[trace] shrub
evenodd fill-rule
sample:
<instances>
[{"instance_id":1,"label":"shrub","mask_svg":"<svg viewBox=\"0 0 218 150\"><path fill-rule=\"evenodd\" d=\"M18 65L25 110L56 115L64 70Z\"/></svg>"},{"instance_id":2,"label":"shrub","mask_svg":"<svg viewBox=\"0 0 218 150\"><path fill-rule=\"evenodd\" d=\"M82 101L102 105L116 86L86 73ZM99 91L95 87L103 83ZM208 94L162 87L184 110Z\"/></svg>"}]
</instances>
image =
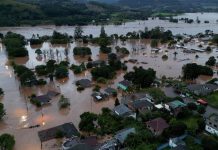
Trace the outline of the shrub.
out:
<instances>
[{"instance_id":1,"label":"shrub","mask_svg":"<svg viewBox=\"0 0 218 150\"><path fill-rule=\"evenodd\" d=\"M73 50L74 55L81 55L79 56L91 55L92 53L90 48L88 47L75 47Z\"/></svg>"}]
</instances>

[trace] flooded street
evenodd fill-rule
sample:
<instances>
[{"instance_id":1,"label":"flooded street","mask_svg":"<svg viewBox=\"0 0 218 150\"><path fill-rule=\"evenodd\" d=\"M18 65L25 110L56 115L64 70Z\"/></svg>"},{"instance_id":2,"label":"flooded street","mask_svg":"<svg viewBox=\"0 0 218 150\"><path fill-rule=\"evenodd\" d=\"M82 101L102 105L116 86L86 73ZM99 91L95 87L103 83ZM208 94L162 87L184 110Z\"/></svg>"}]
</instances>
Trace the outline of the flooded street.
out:
<instances>
[{"instance_id":1,"label":"flooded street","mask_svg":"<svg viewBox=\"0 0 218 150\"><path fill-rule=\"evenodd\" d=\"M92 92L92 88L88 88L81 92L77 92L77 88L74 82L80 79L85 78L91 79L91 75L88 70L79 75L75 75L71 70L68 79L51 82L45 86L28 88L21 88L19 82L14 75L13 70L9 65L4 45L0 44L0 87L5 91L5 95L0 100L5 106L7 115L0 124L0 134L5 133L9 133L14 135L16 140L15 150L41 150L41 144L38 135L38 131L59 125L68 122L73 122L77 128L81 117L80 116L83 112L90 111L90 112L99 113L103 107L114 108L114 98L98 103L94 102L91 97ZM210 56L218 57L218 52L214 51L207 53L208 52L189 54L185 53L180 49L167 49L167 45L160 45L162 52L157 54L151 54L150 40L128 40L124 45L119 41L113 44L112 48L115 53L115 46L126 47L130 52L129 56L122 58L122 62L131 59L137 59L138 63L127 63L128 71L132 70L133 66L142 66L145 68L152 68L157 71L157 77L161 77L163 76L176 78L181 76L182 66L185 64L195 62L204 65ZM180 23L176 24L167 22L169 21L154 20L126 23L125 25L117 26L109 25L104 27L108 34L112 34L116 33L123 34L131 31L144 30L145 27L152 28L158 25L168 29L172 30L173 34L182 33L195 34L199 32L203 32L207 29L213 30L214 32L218 33L218 24L216 21L218 18L218 14L213 15L210 24L190 24ZM73 57L73 48L81 44L82 43L73 43L66 45L52 45L46 42L41 45L32 47L28 44L26 47L29 53L29 58L19 58L14 61L18 64L22 64L32 69L41 64L45 64L50 58L42 56L42 58L38 58L34 51L38 48L49 53L50 49L54 52L54 59L58 62L68 59L71 64L79 64L82 62L87 62L89 58ZM69 99L71 104L70 109L63 110L59 111L58 103L59 97L53 99L50 105L38 109L28 101L28 96L34 94L39 95L44 94L49 90L55 90L59 92ZM27 38L32 37L32 34L47 35L51 35L54 30L67 33L72 36L74 32L74 27L66 27L42 26L40 27L28 27L6 28L0 28L0 33L5 33L10 30L10 31L22 34ZM99 53L99 47L94 45L89 44L88 47L90 47L92 51L92 60L103 60L107 59L107 55ZM87 26L83 28L85 36L87 34L99 35L100 31L100 26ZM124 72L118 72L116 77L109 86L116 88L116 83L123 79ZM205 19L210 20L205 16L200 16L206 14L195 14L195 16L190 15L195 19L198 15L200 19ZM196 48L199 43L190 43L184 46ZM41 127L32 129L26 128L40 123ZM70 51L68 57L64 56L64 51L66 48ZM57 48L61 55L60 57L56 57L55 52ZM168 56L168 60L163 60L162 56L166 54ZM133 52L133 48L137 48L137 51ZM174 56L174 52L178 53L176 57ZM49 149L46 145L43 149ZM194 57L198 54L199 58ZM120 93L117 97L121 97ZM103 89L107 86L101 88Z\"/></svg>"}]
</instances>

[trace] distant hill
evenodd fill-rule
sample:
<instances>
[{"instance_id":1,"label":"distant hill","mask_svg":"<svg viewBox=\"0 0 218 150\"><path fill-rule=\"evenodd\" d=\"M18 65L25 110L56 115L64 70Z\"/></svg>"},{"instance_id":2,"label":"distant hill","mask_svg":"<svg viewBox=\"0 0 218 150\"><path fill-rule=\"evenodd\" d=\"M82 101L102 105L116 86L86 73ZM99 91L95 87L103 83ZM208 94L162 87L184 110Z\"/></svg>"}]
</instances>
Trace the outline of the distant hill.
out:
<instances>
[{"instance_id":1,"label":"distant hill","mask_svg":"<svg viewBox=\"0 0 218 150\"><path fill-rule=\"evenodd\" d=\"M143 8L143 7L156 9L159 10L164 10L171 9L172 12L172 10L189 11L198 11L204 9L209 11L212 10L217 10L218 8L218 0L119 0L119 2L118 3L123 6L127 6L133 8L131 7L138 8Z\"/></svg>"},{"instance_id":2,"label":"distant hill","mask_svg":"<svg viewBox=\"0 0 218 150\"><path fill-rule=\"evenodd\" d=\"M108 3L111 4L116 3L120 0L88 0L91 1L96 1L104 3Z\"/></svg>"}]
</instances>

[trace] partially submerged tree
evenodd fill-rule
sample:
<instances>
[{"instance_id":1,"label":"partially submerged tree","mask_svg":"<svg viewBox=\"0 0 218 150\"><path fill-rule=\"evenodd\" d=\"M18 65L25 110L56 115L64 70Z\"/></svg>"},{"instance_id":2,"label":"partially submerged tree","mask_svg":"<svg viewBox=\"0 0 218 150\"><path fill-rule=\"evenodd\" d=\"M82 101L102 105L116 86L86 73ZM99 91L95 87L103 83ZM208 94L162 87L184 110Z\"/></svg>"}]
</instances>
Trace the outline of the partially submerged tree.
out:
<instances>
[{"instance_id":1,"label":"partially submerged tree","mask_svg":"<svg viewBox=\"0 0 218 150\"><path fill-rule=\"evenodd\" d=\"M62 94L61 97L58 103L60 109L64 108L68 108L66 107L70 106L70 103L68 98L65 98Z\"/></svg>"},{"instance_id":2,"label":"partially submerged tree","mask_svg":"<svg viewBox=\"0 0 218 150\"><path fill-rule=\"evenodd\" d=\"M9 134L2 134L0 137L0 149L3 150L13 150L15 143L15 141L14 136L13 136Z\"/></svg>"},{"instance_id":3,"label":"partially submerged tree","mask_svg":"<svg viewBox=\"0 0 218 150\"><path fill-rule=\"evenodd\" d=\"M0 104L0 120L6 115L5 111L4 106L1 102Z\"/></svg>"}]
</instances>

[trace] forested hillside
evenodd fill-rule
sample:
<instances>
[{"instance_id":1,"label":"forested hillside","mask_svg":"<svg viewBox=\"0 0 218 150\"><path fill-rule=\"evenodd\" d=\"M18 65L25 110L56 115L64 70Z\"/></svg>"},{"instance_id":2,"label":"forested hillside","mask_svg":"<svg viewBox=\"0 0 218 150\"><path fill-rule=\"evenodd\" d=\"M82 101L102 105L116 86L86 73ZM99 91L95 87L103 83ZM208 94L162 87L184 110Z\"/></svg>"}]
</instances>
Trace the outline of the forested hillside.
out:
<instances>
[{"instance_id":1,"label":"forested hillside","mask_svg":"<svg viewBox=\"0 0 218 150\"><path fill-rule=\"evenodd\" d=\"M152 8L155 10L160 10L165 11L163 10L174 11L188 12L193 11L217 11L218 9L218 0L119 0L118 4L130 7L141 8Z\"/></svg>"},{"instance_id":2,"label":"forested hillside","mask_svg":"<svg viewBox=\"0 0 218 150\"><path fill-rule=\"evenodd\" d=\"M28 0L0 0L0 26L8 26L31 25L47 24L64 25L86 25L92 23L96 24L103 23L109 23L120 24L121 22L139 19L145 19L155 13L164 12L173 13L190 12L213 11L218 11L218 0L93 0Z\"/></svg>"}]
</instances>

